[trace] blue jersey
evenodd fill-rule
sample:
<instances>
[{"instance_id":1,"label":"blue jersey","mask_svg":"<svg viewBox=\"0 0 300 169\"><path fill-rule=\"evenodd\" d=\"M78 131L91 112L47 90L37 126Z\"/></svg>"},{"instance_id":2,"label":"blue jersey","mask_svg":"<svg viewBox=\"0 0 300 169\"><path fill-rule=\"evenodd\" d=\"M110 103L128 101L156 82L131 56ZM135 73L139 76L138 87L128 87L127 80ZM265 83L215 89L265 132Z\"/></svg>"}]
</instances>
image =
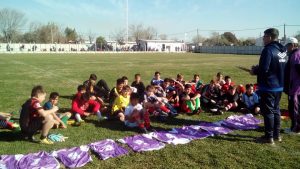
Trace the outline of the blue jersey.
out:
<instances>
[{"instance_id":1,"label":"blue jersey","mask_svg":"<svg viewBox=\"0 0 300 169\"><path fill-rule=\"evenodd\" d=\"M255 93L251 94L253 95L249 95L246 93L244 93L242 97L242 101L243 101L247 108L251 109L252 108L257 104L259 103L259 98L257 94Z\"/></svg>"},{"instance_id":2,"label":"blue jersey","mask_svg":"<svg viewBox=\"0 0 300 169\"><path fill-rule=\"evenodd\" d=\"M53 106L51 102L49 101L45 103L43 107L44 107L44 110L49 110L53 108Z\"/></svg>"}]
</instances>

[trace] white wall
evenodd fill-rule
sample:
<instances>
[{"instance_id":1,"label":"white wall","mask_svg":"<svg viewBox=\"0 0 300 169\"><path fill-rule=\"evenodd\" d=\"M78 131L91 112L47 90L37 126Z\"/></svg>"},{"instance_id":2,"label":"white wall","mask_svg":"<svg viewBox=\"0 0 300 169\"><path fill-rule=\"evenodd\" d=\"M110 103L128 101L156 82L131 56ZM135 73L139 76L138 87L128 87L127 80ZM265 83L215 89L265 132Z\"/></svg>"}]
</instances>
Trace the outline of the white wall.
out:
<instances>
[{"instance_id":1,"label":"white wall","mask_svg":"<svg viewBox=\"0 0 300 169\"><path fill-rule=\"evenodd\" d=\"M149 50L150 47L151 49L152 50L162 52L163 44L165 45L165 52L178 52L183 51L185 50L185 46L184 43L179 43L175 42L177 43L161 42L147 42L147 47L149 49L146 50Z\"/></svg>"},{"instance_id":2,"label":"white wall","mask_svg":"<svg viewBox=\"0 0 300 169\"><path fill-rule=\"evenodd\" d=\"M0 51L1 53L10 52L18 53L27 52L33 52L33 48L36 47L35 52L48 52L52 51L49 49L53 49L56 48L56 52L72 52L79 51L83 49L86 50L88 49L88 45L86 44L35 44L17 43L8 44L4 43L0 43ZM10 51L7 51L7 45L9 45ZM60 49L61 51L58 50Z\"/></svg>"}]
</instances>

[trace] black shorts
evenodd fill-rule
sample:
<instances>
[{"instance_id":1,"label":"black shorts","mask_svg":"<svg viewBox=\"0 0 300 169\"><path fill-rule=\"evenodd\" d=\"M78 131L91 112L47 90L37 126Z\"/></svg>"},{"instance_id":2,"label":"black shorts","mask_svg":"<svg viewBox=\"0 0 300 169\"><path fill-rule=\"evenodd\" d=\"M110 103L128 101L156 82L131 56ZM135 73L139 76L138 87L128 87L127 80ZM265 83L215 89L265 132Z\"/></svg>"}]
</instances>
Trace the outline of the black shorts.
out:
<instances>
[{"instance_id":1,"label":"black shorts","mask_svg":"<svg viewBox=\"0 0 300 169\"><path fill-rule=\"evenodd\" d=\"M31 119L28 125L27 130L27 134L30 136L34 135L36 132L42 129L43 125L44 118L42 117L38 117Z\"/></svg>"}]
</instances>

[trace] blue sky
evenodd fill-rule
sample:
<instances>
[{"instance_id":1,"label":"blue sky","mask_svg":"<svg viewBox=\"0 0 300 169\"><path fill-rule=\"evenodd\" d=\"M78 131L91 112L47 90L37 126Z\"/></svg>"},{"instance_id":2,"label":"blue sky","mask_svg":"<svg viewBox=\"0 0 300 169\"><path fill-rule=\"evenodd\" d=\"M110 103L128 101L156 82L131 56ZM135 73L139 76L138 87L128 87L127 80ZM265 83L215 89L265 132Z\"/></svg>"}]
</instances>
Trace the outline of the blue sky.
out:
<instances>
[{"instance_id":1,"label":"blue sky","mask_svg":"<svg viewBox=\"0 0 300 169\"><path fill-rule=\"evenodd\" d=\"M143 24L146 26L152 26L157 29L158 34L167 34L169 38L177 37L179 39L190 38L196 35L197 27L200 35L207 37L215 30L220 30L217 32L222 33L227 30L236 30L258 28L262 29L242 31L234 31L236 36L245 38L248 37L257 37L263 32L264 28L285 24L292 25L300 25L299 12L300 0L129 0L129 24ZM126 27L126 21L125 8L126 0L0 0L0 8L13 8L22 11L25 15L28 22L24 29L29 29L29 22L37 22L41 23L54 22L64 27L68 26L76 29L81 35L86 36L90 31L98 35L105 36L107 39L116 32ZM285 28L287 36L292 36L300 30L300 26L289 26ZM278 27L282 36L283 34L283 26Z\"/></svg>"}]
</instances>

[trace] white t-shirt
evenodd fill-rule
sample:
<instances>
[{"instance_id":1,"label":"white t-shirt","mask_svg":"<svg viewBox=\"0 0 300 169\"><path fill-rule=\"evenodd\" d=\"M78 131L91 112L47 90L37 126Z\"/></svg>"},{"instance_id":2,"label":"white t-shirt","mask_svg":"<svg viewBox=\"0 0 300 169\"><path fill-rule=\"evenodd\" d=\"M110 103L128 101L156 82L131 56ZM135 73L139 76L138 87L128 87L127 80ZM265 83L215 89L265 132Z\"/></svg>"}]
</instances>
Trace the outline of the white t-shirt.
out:
<instances>
[{"instance_id":1,"label":"white t-shirt","mask_svg":"<svg viewBox=\"0 0 300 169\"><path fill-rule=\"evenodd\" d=\"M133 110L136 110L141 111L143 108L141 104L136 104L138 105L132 106L131 104L125 108L125 116L130 116L132 114Z\"/></svg>"}]
</instances>

